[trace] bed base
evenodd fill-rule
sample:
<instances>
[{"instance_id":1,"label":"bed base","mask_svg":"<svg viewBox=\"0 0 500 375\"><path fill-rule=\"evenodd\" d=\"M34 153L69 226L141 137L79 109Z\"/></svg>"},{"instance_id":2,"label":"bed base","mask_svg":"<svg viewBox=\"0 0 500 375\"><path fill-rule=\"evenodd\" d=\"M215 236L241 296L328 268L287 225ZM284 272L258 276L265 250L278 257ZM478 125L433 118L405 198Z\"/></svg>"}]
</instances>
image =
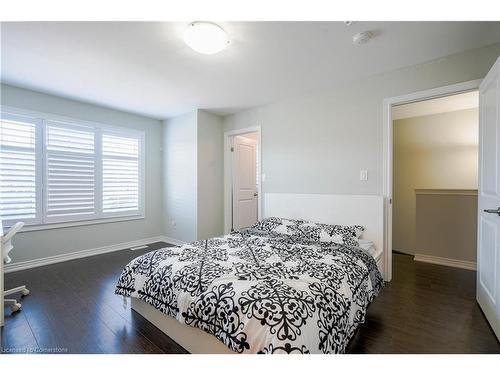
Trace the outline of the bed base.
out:
<instances>
[{"instance_id":1,"label":"bed base","mask_svg":"<svg viewBox=\"0 0 500 375\"><path fill-rule=\"evenodd\" d=\"M131 297L131 308L142 316L160 330L176 342L190 353L195 354L236 354L215 337L197 328L191 327L181 323L174 318L164 314L150 305L136 298Z\"/></svg>"}]
</instances>

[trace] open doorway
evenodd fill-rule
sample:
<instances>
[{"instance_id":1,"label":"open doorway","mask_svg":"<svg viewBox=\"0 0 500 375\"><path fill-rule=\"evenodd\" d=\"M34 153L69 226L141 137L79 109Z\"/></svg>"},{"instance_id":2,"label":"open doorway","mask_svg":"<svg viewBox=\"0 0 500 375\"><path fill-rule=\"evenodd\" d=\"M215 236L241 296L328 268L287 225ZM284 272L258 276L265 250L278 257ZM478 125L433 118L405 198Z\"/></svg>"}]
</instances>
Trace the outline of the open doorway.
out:
<instances>
[{"instance_id":1,"label":"open doorway","mask_svg":"<svg viewBox=\"0 0 500 375\"><path fill-rule=\"evenodd\" d=\"M478 176L478 148L479 136L478 90L392 106L393 136L392 223L392 244L393 258L402 262L412 260L468 269L476 269L477 243L477 198Z\"/></svg>"},{"instance_id":2,"label":"open doorway","mask_svg":"<svg viewBox=\"0 0 500 375\"><path fill-rule=\"evenodd\" d=\"M225 232L242 229L252 225L260 219L261 215L261 207L260 148L260 128L256 127L225 133Z\"/></svg>"},{"instance_id":3,"label":"open doorway","mask_svg":"<svg viewBox=\"0 0 500 375\"><path fill-rule=\"evenodd\" d=\"M500 58L495 63L483 80L475 80L384 99L384 122L383 153L384 166L383 174L384 218L384 258L383 271L385 281L393 280L393 254L392 250L393 214L393 138L394 134L393 107L400 105L475 91L479 91L479 97L478 156L478 189L476 201L477 228L476 263L476 273L457 268L446 268L419 262L412 262L412 266L395 277L396 282L400 275L409 279L413 285L426 285L427 289L433 291L436 284L431 280L437 276L446 274L446 280L441 277L442 284L452 285L452 292L445 294L453 299L463 293L475 294L478 304L498 339L500 330L499 318L500 314L498 302L500 298L497 280L499 265L494 259L500 259L498 241L500 213L500 182L500 156L498 138L500 131L498 83L500 78ZM449 282L448 278L450 274L465 275L469 282L469 287L464 287L464 279ZM421 305L420 296L413 294L416 299L408 306L412 309ZM418 270L427 269L432 271L422 278ZM453 301L449 304L451 313L456 312L456 306ZM440 294L440 304L442 304L444 294ZM446 317L445 322L450 313L442 310ZM457 235L460 229L455 229ZM471 311L466 309L461 311Z\"/></svg>"},{"instance_id":4,"label":"open doorway","mask_svg":"<svg viewBox=\"0 0 500 375\"><path fill-rule=\"evenodd\" d=\"M384 131L383 138L383 185L384 207L384 239L383 262L383 273L385 281L391 281L393 276L392 241L393 219L393 207L392 203L393 187L393 127L392 110L395 106L423 101L431 99L440 98L479 90L481 79L474 80L436 88L384 99L383 104ZM481 148L481 141L479 141L479 148Z\"/></svg>"}]
</instances>

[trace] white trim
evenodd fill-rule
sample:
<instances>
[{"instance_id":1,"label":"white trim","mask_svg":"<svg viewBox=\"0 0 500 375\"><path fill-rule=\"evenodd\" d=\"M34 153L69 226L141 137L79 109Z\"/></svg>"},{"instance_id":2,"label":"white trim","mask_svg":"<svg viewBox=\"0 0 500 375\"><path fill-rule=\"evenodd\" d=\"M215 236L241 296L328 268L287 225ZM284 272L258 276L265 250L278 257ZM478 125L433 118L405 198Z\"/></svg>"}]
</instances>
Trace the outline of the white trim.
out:
<instances>
[{"instance_id":1,"label":"white trim","mask_svg":"<svg viewBox=\"0 0 500 375\"><path fill-rule=\"evenodd\" d=\"M171 244L178 246L181 246L187 243L187 242L173 238L166 236L160 236L163 238L162 241Z\"/></svg>"},{"instance_id":2,"label":"white trim","mask_svg":"<svg viewBox=\"0 0 500 375\"><path fill-rule=\"evenodd\" d=\"M258 160L259 160L257 173L259 177L258 194L258 220L261 220L263 214L262 197L262 187L263 183L262 178L262 145L261 126L254 126L245 128L224 132L224 233L229 233L231 229L231 204L232 206L231 197L231 176L232 172L231 163L231 154L230 150L231 144L231 138L234 136L253 132L257 132L258 152Z\"/></svg>"},{"instance_id":3,"label":"white trim","mask_svg":"<svg viewBox=\"0 0 500 375\"><path fill-rule=\"evenodd\" d=\"M477 196L478 194L478 190L476 189L415 189L415 194L418 195L444 195L449 196L447 195L469 196Z\"/></svg>"},{"instance_id":4,"label":"white trim","mask_svg":"<svg viewBox=\"0 0 500 375\"><path fill-rule=\"evenodd\" d=\"M132 241L106 246L57 255L27 261L11 263L4 266L4 272L7 273L33 268L51 264L58 263L91 256L103 254L120 250L127 250L131 248L157 242L169 242L166 237L162 236L153 237Z\"/></svg>"},{"instance_id":5,"label":"white trim","mask_svg":"<svg viewBox=\"0 0 500 375\"><path fill-rule=\"evenodd\" d=\"M452 267L465 269L470 270L476 270L476 262L462 260L446 258L428 255L422 254L414 254L414 260L419 262L423 262L435 264Z\"/></svg>"},{"instance_id":6,"label":"white trim","mask_svg":"<svg viewBox=\"0 0 500 375\"><path fill-rule=\"evenodd\" d=\"M95 153L94 155L95 159L94 172L94 179L95 183L94 190L94 196L95 212L102 214L103 206L103 177L103 159L102 155L103 149L103 135L102 128L96 128L94 132L94 149Z\"/></svg>"},{"instance_id":7,"label":"white trim","mask_svg":"<svg viewBox=\"0 0 500 375\"><path fill-rule=\"evenodd\" d=\"M18 233L35 231L57 229L70 227L91 225L102 224L127 221L140 220L145 219L145 216L141 215L135 216L127 216L99 219L76 221L59 223L43 224L25 225ZM4 226L4 230L9 227Z\"/></svg>"},{"instance_id":8,"label":"white trim","mask_svg":"<svg viewBox=\"0 0 500 375\"><path fill-rule=\"evenodd\" d=\"M393 150L393 126L391 109L393 105L404 104L440 97L456 94L469 91L477 90L482 79L479 79L441 87L440 87L408 94L395 97L385 98L383 102L383 194L385 202L384 227L384 279L389 282L392 278L392 206L391 202L392 196Z\"/></svg>"}]
</instances>

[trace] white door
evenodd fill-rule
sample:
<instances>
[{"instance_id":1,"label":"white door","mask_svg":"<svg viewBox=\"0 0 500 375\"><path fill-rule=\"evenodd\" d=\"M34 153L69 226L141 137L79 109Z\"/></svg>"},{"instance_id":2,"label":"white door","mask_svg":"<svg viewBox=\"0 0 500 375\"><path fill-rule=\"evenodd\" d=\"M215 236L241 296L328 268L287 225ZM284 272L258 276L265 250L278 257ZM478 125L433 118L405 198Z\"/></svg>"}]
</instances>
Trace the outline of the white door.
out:
<instances>
[{"instance_id":1,"label":"white door","mask_svg":"<svg viewBox=\"0 0 500 375\"><path fill-rule=\"evenodd\" d=\"M500 57L481 84L479 89L480 103L480 118L479 167L478 222L478 247L477 270L477 300L497 337L500 338L500 196L500 78Z\"/></svg>"},{"instance_id":2,"label":"white door","mask_svg":"<svg viewBox=\"0 0 500 375\"><path fill-rule=\"evenodd\" d=\"M258 214L257 210L258 204L258 200L256 180L257 174L256 160L257 154L257 141L252 139L241 136L235 136L233 139L233 153L232 151L233 168L233 229L236 230L250 226L257 221Z\"/></svg>"}]
</instances>

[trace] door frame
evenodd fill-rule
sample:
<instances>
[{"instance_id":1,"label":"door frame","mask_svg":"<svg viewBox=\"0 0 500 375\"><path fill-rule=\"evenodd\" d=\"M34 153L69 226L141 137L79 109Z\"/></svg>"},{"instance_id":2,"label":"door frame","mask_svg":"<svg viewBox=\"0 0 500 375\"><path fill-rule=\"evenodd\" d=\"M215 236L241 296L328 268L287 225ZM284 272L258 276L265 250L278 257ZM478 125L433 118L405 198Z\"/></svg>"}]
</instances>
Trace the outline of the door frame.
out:
<instances>
[{"instance_id":1,"label":"door frame","mask_svg":"<svg viewBox=\"0 0 500 375\"><path fill-rule=\"evenodd\" d=\"M232 186L231 182L232 178L231 155L231 141L234 136L247 134L250 133L257 133L257 151L258 157L257 174L259 183L258 188L257 210L258 220L262 220L262 175L261 171L262 167L262 148L261 125L249 127L224 132L224 232L225 234L229 233L231 229L232 191Z\"/></svg>"},{"instance_id":2,"label":"door frame","mask_svg":"<svg viewBox=\"0 0 500 375\"><path fill-rule=\"evenodd\" d=\"M393 172L393 131L392 108L395 105L405 104L472 91L478 90L482 79L468 81L459 83L426 90L416 92L399 96L386 98L383 101L383 186L384 208L384 279L391 282L392 276L392 194Z\"/></svg>"}]
</instances>

